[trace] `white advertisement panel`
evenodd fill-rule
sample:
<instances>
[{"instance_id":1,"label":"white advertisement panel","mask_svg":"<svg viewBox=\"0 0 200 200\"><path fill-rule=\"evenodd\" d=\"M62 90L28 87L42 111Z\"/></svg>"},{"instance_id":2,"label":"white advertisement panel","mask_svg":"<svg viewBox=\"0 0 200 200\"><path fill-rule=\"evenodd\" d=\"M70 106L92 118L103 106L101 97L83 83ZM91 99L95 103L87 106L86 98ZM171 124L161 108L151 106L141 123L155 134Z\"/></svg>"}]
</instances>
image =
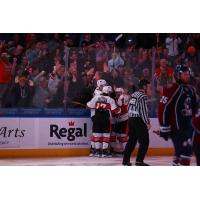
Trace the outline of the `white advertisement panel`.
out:
<instances>
[{"instance_id":1,"label":"white advertisement panel","mask_svg":"<svg viewBox=\"0 0 200 200\"><path fill-rule=\"evenodd\" d=\"M90 118L27 118L18 118L8 117L6 118L0 118L0 149L8 148L35 149L50 148L54 149L63 148L90 148L90 140L92 132L92 123ZM157 118L152 118L151 121L152 127L149 133L150 137L150 148L168 148L172 147L171 140L165 141L153 132L159 129L158 122Z\"/></svg>"},{"instance_id":2,"label":"white advertisement panel","mask_svg":"<svg viewBox=\"0 0 200 200\"><path fill-rule=\"evenodd\" d=\"M90 141L92 130L92 124L90 118L41 118L39 121L39 133L38 140L39 148L89 148L90 146Z\"/></svg>"},{"instance_id":3,"label":"white advertisement panel","mask_svg":"<svg viewBox=\"0 0 200 200\"><path fill-rule=\"evenodd\" d=\"M0 118L0 148L34 148L35 146L35 140L34 142L35 132L34 134L35 127L34 120L30 118L23 118L25 119L17 118Z\"/></svg>"},{"instance_id":4,"label":"white advertisement panel","mask_svg":"<svg viewBox=\"0 0 200 200\"><path fill-rule=\"evenodd\" d=\"M156 118L152 118L150 119L152 127L151 128L149 132L149 135L150 143L149 147L154 148L171 148L172 146L172 141L170 139L167 141L166 141L155 133L153 132L159 130L159 126L158 119Z\"/></svg>"}]
</instances>

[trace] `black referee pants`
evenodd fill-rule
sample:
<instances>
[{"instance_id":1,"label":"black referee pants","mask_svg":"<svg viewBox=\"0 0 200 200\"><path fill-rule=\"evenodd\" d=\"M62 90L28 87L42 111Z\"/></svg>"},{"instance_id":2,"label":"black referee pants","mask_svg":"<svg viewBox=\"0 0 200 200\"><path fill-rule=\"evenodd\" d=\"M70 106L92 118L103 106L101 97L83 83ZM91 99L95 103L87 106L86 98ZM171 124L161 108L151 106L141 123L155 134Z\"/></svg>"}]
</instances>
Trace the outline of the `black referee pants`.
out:
<instances>
[{"instance_id":1,"label":"black referee pants","mask_svg":"<svg viewBox=\"0 0 200 200\"><path fill-rule=\"evenodd\" d=\"M128 125L129 133L128 131L129 138L124 151L123 164L129 163L130 161L131 154L135 147L138 141L139 144L139 147L136 159L136 162L143 162L145 155L148 149L149 143L149 136L148 129L146 125L140 117L134 117L136 118L131 117L128 121Z\"/></svg>"}]
</instances>

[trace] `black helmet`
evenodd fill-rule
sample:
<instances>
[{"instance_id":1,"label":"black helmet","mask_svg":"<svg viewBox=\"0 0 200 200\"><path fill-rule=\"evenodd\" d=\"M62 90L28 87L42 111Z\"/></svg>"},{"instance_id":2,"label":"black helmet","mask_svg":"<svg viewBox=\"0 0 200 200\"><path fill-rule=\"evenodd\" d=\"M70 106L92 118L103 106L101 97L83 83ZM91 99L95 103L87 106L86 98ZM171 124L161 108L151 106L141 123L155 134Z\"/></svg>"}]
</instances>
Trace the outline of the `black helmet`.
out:
<instances>
[{"instance_id":1,"label":"black helmet","mask_svg":"<svg viewBox=\"0 0 200 200\"><path fill-rule=\"evenodd\" d=\"M181 81L180 80L180 74L184 72L189 72L191 77L192 75L192 71L188 66L184 65L177 65L174 72L174 77L177 82Z\"/></svg>"}]
</instances>

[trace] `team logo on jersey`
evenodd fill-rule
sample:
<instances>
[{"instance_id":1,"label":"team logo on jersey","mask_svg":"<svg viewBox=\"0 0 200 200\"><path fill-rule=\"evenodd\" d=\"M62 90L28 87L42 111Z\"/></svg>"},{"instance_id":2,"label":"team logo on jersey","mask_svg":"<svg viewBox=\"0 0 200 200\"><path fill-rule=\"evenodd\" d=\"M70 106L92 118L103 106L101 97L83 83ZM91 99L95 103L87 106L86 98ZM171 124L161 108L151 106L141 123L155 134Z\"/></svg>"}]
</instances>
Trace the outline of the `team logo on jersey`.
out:
<instances>
[{"instance_id":1,"label":"team logo on jersey","mask_svg":"<svg viewBox=\"0 0 200 200\"><path fill-rule=\"evenodd\" d=\"M74 126L76 125L74 121L70 121L66 123L69 128L63 127L59 127L59 126L55 124L51 124L50 127L50 137L55 137L59 139L62 139L64 137L69 141L73 141L77 138L82 137L87 137L87 123L85 123L83 124L83 128Z\"/></svg>"},{"instance_id":2,"label":"team logo on jersey","mask_svg":"<svg viewBox=\"0 0 200 200\"><path fill-rule=\"evenodd\" d=\"M191 102L191 98L189 97L188 96L185 100L183 106L184 104L184 109L182 109L182 115L185 116L192 116Z\"/></svg>"}]
</instances>

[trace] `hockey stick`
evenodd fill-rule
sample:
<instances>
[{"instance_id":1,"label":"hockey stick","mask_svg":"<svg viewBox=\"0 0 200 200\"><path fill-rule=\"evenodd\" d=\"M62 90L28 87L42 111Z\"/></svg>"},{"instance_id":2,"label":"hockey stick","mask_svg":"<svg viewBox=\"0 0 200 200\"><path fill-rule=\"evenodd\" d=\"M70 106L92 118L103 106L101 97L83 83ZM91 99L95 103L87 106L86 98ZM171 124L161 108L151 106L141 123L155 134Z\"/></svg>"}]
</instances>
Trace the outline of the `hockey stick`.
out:
<instances>
[{"instance_id":1,"label":"hockey stick","mask_svg":"<svg viewBox=\"0 0 200 200\"><path fill-rule=\"evenodd\" d=\"M85 108L86 106L86 105L76 101L72 101L71 103L77 105L79 105Z\"/></svg>"}]
</instances>

